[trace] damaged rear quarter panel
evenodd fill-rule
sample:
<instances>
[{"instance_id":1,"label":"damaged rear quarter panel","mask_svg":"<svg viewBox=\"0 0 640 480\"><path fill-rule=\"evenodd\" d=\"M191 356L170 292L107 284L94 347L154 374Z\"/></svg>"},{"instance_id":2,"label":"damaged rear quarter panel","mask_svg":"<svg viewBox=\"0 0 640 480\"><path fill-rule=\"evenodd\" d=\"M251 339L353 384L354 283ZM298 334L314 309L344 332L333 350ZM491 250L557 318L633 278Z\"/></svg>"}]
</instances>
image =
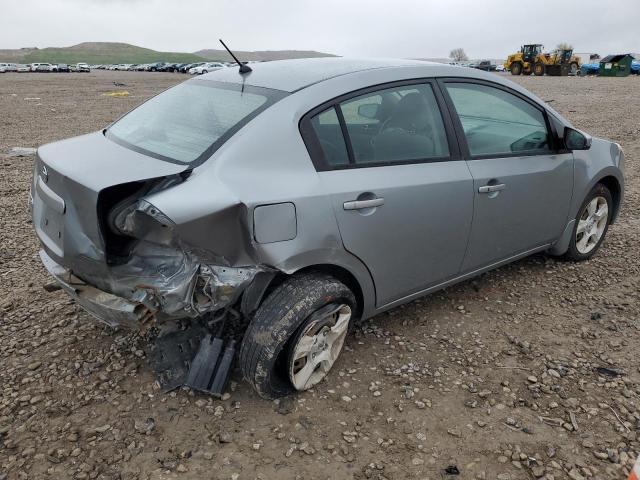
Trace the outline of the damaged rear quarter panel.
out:
<instances>
[{"instance_id":1,"label":"damaged rear quarter panel","mask_svg":"<svg viewBox=\"0 0 640 480\"><path fill-rule=\"evenodd\" d=\"M184 183L147 197L148 201L157 207L176 223L176 232L183 242L198 251L206 251L220 257L222 264L234 267L257 266L276 269L288 274L313 265L335 265L344 268L354 276L362 289L365 302L364 314L372 310L375 294L370 274L362 262L344 249L330 200L310 159L297 127L299 119L316 100L312 98L302 104L295 93L273 105L249 122L219 149L210 160L198 167ZM288 202L295 204L297 233L294 239L261 244L254 241L253 212L257 206Z\"/></svg>"}]
</instances>

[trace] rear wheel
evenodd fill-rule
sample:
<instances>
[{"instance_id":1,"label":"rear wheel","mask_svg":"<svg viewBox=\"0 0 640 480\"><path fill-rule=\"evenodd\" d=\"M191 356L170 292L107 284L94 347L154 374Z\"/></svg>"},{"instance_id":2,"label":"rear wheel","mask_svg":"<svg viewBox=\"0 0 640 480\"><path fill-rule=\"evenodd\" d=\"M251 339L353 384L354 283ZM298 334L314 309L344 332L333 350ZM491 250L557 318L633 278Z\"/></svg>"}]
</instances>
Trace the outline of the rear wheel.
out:
<instances>
[{"instance_id":1,"label":"rear wheel","mask_svg":"<svg viewBox=\"0 0 640 480\"><path fill-rule=\"evenodd\" d=\"M202 74L206 74L209 72L207 70L203 70L202 73Z\"/></svg>"},{"instance_id":2,"label":"rear wheel","mask_svg":"<svg viewBox=\"0 0 640 480\"><path fill-rule=\"evenodd\" d=\"M520 75L522 72L522 64L519 62L515 62L511 64L510 71L512 75Z\"/></svg>"},{"instance_id":3,"label":"rear wheel","mask_svg":"<svg viewBox=\"0 0 640 480\"><path fill-rule=\"evenodd\" d=\"M590 192L585 199L580 209L575 222L572 238L565 256L568 260L579 261L586 260L592 257L600 247L608 230L610 219L613 212L613 203L611 194L607 187L601 184L597 184Z\"/></svg>"},{"instance_id":4,"label":"rear wheel","mask_svg":"<svg viewBox=\"0 0 640 480\"><path fill-rule=\"evenodd\" d=\"M257 310L244 336L240 352L240 364L244 377L263 398L277 398L294 392L307 390L325 378L341 352L352 316L356 309L355 297L348 287L333 277L318 273L310 273L288 279L274 290Z\"/></svg>"},{"instance_id":5,"label":"rear wheel","mask_svg":"<svg viewBox=\"0 0 640 480\"><path fill-rule=\"evenodd\" d=\"M545 72L545 65L541 62L537 62L534 64L533 71L534 75L539 76L543 76Z\"/></svg>"}]
</instances>

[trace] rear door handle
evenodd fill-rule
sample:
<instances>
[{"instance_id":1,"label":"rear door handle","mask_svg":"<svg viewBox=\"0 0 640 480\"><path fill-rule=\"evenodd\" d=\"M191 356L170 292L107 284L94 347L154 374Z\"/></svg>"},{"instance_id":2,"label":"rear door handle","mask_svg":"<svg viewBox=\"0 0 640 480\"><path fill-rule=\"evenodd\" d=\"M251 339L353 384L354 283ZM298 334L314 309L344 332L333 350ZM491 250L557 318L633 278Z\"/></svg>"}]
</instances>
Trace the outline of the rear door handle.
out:
<instances>
[{"instance_id":1,"label":"rear door handle","mask_svg":"<svg viewBox=\"0 0 640 480\"><path fill-rule=\"evenodd\" d=\"M505 189L506 188L506 184L498 184L494 185L488 185L479 187L478 192L481 193L490 193L500 191Z\"/></svg>"},{"instance_id":2,"label":"rear door handle","mask_svg":"<svg viewBox=\"0 0 640 480\"><path fill-rule=\"evenodd\" d=\"M384 204L384 198L379 197L374 199L366 200L357 200L344 202L343 206L344 210L357 210L369 208L373 208L378 207Z\"/></svg>"}]
</instances>

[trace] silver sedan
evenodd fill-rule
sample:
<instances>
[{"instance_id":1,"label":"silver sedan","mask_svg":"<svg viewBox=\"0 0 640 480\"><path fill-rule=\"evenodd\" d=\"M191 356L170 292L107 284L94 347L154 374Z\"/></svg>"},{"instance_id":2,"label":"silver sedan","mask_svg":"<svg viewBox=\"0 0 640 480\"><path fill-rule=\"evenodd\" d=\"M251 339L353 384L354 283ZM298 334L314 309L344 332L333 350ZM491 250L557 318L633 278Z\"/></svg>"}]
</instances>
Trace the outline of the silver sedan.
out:
<instances>
[{"instance_id":1,"label":"silver sedan","mask_svg":"<svg viewBox=\"0 0 640 480\"><path fill-rule=\"evenodd\" d=\"M213 337L230 345L232 327L247 322L238 357L245 378L262 396L273 397L311 388L325 377L341 352L350 324L536 252L545 252L577 261L588 259L598 251L622 204L624 155L620 145L582 133L536 96L496 74L419 61L327 58L261 63L250 69L227 68L187 81L147 101L104 130L43 146L38 151L33 182L33 222L42 246L42 262L71 296L91 314L112 325L204 324Z\"/></svg>"}]
</instances>

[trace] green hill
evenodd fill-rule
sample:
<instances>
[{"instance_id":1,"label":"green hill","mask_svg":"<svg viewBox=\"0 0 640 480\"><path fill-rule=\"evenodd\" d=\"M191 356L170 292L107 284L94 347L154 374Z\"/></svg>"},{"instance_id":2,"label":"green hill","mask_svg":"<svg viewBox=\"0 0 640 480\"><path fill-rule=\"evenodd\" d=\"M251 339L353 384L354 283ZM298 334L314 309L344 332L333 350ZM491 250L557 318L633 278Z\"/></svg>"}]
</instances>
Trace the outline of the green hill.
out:
<instances>
[{"instance_id":1,"label":"green hill","mask_svg":"<svg viewBox=\"0 0 640 480\"><path fill-rule=\"evenodd\" d=\"M87 42L69 47L58 48L54 47L44 48L26 48L14 50L0 50L0 61L19 63L29 63L38 62L74 64L80 62L92 64L133 63L131 64L150 63L160 61L183 63L205 61L206 59L196 54L172 52L161 52L124 43L98 42Z\"/></svg>"},{"instance_id":2,"label":"green hill","mask_svg":"<svg viewBox=\"0 0 640 480\"><path fill-rule=\"evenodd\" d=\"M282 50L276 51L233 51L241 61L268 61L288 59L305 58L331 57L336 55L315 51ZM232 57L224 50L216 49L204 49L193 53L207 59L215 61L233 61Z\"/></svg>"}]
</instances>

